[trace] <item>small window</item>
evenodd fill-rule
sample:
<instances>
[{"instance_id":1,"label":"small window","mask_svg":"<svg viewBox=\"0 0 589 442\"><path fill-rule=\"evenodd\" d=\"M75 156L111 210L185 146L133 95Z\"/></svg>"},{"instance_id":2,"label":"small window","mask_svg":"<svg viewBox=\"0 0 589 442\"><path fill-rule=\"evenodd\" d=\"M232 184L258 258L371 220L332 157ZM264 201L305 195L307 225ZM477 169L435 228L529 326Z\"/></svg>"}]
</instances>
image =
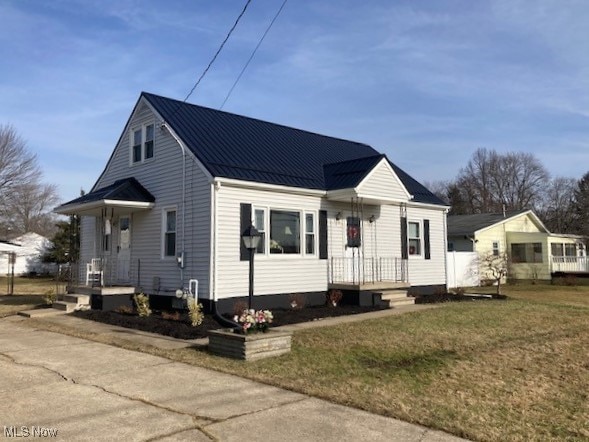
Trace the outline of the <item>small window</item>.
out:
<instances>
[{"instance_id":1,"label":"small window","mask_svg":"<svg viewBox=\"0 0 589 442\"><path fill-rule=\"evenodd\" d=\"M138 129L133 132L133 145L132 150L133 162L140 162L142 159L142 129Z\"/></svg>"},{"instance_id":2,"label":"small window","mask_svg":"<svg viewBox=\"0 0 589 442\"><path fill-rule=\"evenodd\" d=\"M492 244L492 252L493 256L499 256L500 252L500 245L498 241L494 241Z\"/></svg>"},{"instance_id":3,"label":"small window","mask_svg":"<svg viewBox=\"0 0 589 442\"><path fill-rule=\"evenodd\" d=\"M164 256L168 257L176 255L176 210L166 210L164 216L165 225L164 228Z\"/></svg>"},{"instance_id":4,"label":"small window","mask_svg":"<svg viewBox=\"0 0 589 442\"><path fill-rule=\"evenodd\" d=\"M254 226L260 234L260 240L256 252L260 254L265 254L266 233L265 230L265 209L255 209L254 214L255 212L254 219Z\"/></svg>"},{"instance_id":5,"label":"small window","mask_svg":"<svg viewBox=\"0 0 589 442\"><path fill-rule=\"evenodd\" d=\"M576 248L576 244L565 244L565 256L575 256L577 255Z\"/></svg>"},{"instance_id":6,"label":"small window","mask_svg":"<svg viewBox=\"0 0 589 442\"><path fill-rule=\"evenodd\" d=\"M145 159L148 159L153 157L154 153L154 126L155 125L151 124L145 127Z\"/></svg>"},{"instance_id":7,"label":"small window","mask_svg":"<svg viewBox=\"0 0 589 442\"><path fill-rule=\"evenodd\" d=\"M421 231L419 222L408 222L408 246L409 244L408 251L409 255L421 255Z\"/></svg>"},{"instance_id":8,"label":"small window","mask_svg":"<svg viewBox=\"0 0 589 442\"><path fill-rule=\"evenodd\" d=\"M559 256L564 256L563 248L563 244L561 243L552 243L551 246L551 252L552 256L556 256L561 257Z\"/></svg>"},{"instance_id":9,"label":"small window","mask_svg":"<svg viewBox=\"0 0 589 442\"><path fill-rule=\"evenodd\" d=\"M315 234L314 213L306 213L305 216L305 254L315 254Z\"/></svg>"}]
</instances>

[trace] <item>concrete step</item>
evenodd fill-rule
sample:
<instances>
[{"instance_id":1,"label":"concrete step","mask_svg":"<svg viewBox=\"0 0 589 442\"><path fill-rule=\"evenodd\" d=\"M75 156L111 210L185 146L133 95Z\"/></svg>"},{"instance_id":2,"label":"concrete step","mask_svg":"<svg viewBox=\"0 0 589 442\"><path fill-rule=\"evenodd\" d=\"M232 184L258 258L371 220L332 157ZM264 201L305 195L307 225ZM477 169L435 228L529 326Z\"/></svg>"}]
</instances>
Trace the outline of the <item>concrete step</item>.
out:
<instances>
[{"instance_id":1,"label":"concrete step","mask_svg":"<svg viewBox=\"0 0 589 442\"><path fill-rule=\"evenodd\" d=\"M53 308L64 311L68 313L72 312L78 309L79 305L75 302L58 301L53 304Z\"/></svg>"},{"instance_id":2,"label":"concrete step","mask_svg":"<svg viewBox=\"0 0 589 442\"><path fill-rule=\"evenodd\" d=\"M406 290L396 290L394 291L386 291L381 293L381 300L388 300L386 301L392 300L405 299L408 297L407 292Z\"/></svg>"},{"instance_id":3,"label":"concrete step","mask_svg":"<svg viewBox=\"0 0 589 442\"><path fill-rule=\"evenodd\" d=\"M23 311L18 312L18 315L30 318L42 317L60 315L66 314L66 310L61 310L54 308L42 308L38 309L35 309Z\"/></svg>"},{"instance_id":4,"label":"concrete step","mask_svg":"<svg viewBox=\"0 0 589 442\"><path fill-rule=\"evenodd\" d=\"M415 303L415 298L409 297L401 300L384 301L382 301L388 303L387 307L389 308L393 308L406 305L414 305Z\"/></svg>"},{"instance_id":5,"label":"concrete step","mask_svg":"<svg viewBox=\"0 0 589 442\"><path fill-rule=\"evenodd\" d=\"M90 295L82 294L65 294L60 301L71 302L73 302L81 305L82 304L90 304Z\"/></svg>"}]
</instances>

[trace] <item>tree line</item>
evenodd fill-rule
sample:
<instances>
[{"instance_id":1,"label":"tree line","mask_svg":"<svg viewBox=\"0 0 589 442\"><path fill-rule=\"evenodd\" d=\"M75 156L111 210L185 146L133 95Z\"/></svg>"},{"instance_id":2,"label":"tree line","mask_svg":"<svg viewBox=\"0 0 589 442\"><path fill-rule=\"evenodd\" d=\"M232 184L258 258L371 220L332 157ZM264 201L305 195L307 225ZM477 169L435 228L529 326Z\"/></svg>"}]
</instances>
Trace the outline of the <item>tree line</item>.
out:
<instances>
[{"instance_id":1,"label":"tree line","mask_svg":"<svg viewBox=\"0 0 589 442\"><path fill-rule=\"evenodd\" d=\"M478 148L453 180L430 182L427 187L450 206L450 215L510 212L531 209L539 216L549 230L556 233L568 233L589 236L589 171L580 179L565 177L552 177L540 160L530 153L512 152L500 153L492 149Z\"/></svg>"}]
</instances>

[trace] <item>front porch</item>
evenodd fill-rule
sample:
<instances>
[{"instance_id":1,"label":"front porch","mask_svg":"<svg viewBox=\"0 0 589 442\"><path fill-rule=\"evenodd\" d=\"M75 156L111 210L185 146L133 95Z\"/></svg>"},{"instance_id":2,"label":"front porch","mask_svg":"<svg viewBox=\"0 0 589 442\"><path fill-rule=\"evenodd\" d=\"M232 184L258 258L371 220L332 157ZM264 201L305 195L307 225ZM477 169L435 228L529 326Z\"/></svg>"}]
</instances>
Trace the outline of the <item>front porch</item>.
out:
<instances>
[{"instance_id":1,"label":"front porch","mask_svg":"<svg viewBox=\"0 0 589 442\"><path fill-rule=\"evenodd\" d=\"M331 257L329 261L329 286L334 289L336 285L349 287L352 286L359 288L364 287L371 287L376 289L383 288L391 288L391 284L398 283L405 286L408 282L408 260L397 257L365 257L356 256L352 257Z\"/></svg>"}]
</instances>

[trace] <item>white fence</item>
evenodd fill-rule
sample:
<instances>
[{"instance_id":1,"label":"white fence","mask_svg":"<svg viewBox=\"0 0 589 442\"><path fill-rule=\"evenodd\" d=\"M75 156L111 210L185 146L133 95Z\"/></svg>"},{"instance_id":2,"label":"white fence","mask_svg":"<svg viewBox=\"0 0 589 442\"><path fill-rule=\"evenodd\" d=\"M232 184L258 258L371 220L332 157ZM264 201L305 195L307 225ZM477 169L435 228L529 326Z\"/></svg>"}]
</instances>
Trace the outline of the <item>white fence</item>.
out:
<instances>
[{"instance_id":1,"label":"white fence","mask_svg":"<svg viewBox=\"0 0 589 442\"><path fill-rule=\"evenodd\" d=\"M447 280L448 288L480 286L479 258L477 252L454 252L447 252Z\"/></svg>"}]
</instances>

